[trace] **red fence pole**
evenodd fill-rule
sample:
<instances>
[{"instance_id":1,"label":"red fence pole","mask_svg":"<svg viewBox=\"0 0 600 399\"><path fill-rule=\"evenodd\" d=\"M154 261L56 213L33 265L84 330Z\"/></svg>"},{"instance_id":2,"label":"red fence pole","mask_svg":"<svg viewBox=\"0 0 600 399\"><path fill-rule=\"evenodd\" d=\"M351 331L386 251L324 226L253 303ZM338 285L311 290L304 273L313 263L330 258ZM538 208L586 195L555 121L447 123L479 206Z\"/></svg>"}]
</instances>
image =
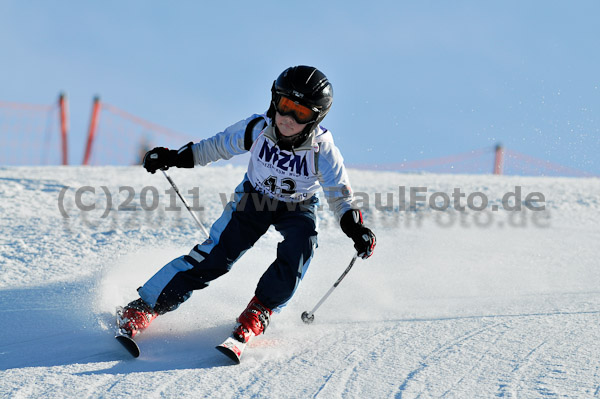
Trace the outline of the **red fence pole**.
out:
<instances>
[{"instance_id":1,"label":"red fence pole","mask_svg":"<svg viewBox=\"0 0 600 399\"><path fill-rule=\"evenodd\" d=\"M494 174L497 175L501 175L503 172L503 158L504 152L503 148L501 144L497 144L495 148L495 155L494 170Z\"/></svg>"},{"instance_id":2,"label":"red fence pole","mask_svg":"<svg viewBox=\"0 0 600 399\"><path fill-rule=\"evenodd\" d=\"M68 165L68 105L65 94L61 93L59 97L59 106L60 124L61 136L62 158L62 165Z\"/></svg>"},{"instance_id":3,"label":"red fence pole","mask_svg":"<svg viewBox=\"0 0 600 399\"><path fill-rule=\"evenodd\" d=\"M88 137L83 161L83 165L89 165L92 149L93 142L96 134L98 121L98 117L100 106L100 100L98 96L96 96L93 101L92 114L90 119L90 123L88 133Z\"/></svg>"}]
</instances>

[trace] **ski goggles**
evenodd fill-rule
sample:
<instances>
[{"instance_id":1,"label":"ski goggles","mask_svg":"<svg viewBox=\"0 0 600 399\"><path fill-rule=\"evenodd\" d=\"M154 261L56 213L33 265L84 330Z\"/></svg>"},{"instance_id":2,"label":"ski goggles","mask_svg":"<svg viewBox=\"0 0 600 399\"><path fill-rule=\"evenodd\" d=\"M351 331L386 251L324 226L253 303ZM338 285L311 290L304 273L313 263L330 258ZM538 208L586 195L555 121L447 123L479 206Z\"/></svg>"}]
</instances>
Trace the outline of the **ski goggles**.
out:
<instances>
[{"instance_id":1,"label":"ski goggles","mask_svg":"<svg viewBox=\"0 0 600 399\"><path fill-rule=\"evenodd\" d=\"M275 104L276 111L281 115L288 115L292 116L297 123L301 124L305 124L316 121L318 116L318 112L310 108L300 104L284 96L280 96Z\"/></svg>"}]
</instances>

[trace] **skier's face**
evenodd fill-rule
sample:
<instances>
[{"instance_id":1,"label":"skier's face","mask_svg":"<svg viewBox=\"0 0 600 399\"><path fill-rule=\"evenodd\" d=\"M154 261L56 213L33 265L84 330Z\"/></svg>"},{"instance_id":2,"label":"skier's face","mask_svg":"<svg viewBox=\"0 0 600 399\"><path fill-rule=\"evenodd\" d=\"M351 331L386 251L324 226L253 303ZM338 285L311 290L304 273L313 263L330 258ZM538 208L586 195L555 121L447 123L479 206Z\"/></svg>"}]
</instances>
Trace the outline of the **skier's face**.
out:
<instances>
[{"instance_id":1,"label":"skier's face","mask_svg":"<svg viewBox=\"0 0 600 399\"><path fill-rule=\"evenodd\" d=\"M290 137L302 132L306 125L307 124L300 124L296 122L292 116L286 115L280 115L277 111L275 117L275 122L281 134L286 137Z\"/></svg>"}]
</instances>

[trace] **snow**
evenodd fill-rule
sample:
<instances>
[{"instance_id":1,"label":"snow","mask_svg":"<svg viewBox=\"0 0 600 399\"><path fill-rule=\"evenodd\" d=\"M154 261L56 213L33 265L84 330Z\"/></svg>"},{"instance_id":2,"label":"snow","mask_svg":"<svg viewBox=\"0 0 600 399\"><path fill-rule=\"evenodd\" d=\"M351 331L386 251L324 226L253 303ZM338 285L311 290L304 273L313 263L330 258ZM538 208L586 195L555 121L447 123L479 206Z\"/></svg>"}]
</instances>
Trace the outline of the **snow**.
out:
<instances>
[{"instance_id":1,"label":"snow","mask_svg":"<svg viewBox=\"0 0 600 399\"><path fill-rule=\"evenodd\" d=\"M349 170L354 190L370 199L365 219L377 234L378 246L372 259L360 261L317 312L314 324L305 326L299 316L318 302L348 265L354 250L327 209L319 213L320 227L319 246L308 273L288 307L274 317L268 331L250 344L238 367L213 348L230 333L236 318L253 294L256 282L273 256L280 235L272 229L235 266L231 272L195 294L176 311L160 317L138 340L143 355L133 360L112 337L113 308L136 298L136 289L168 260L187 252L203 238L187 210L173 211L168 183L161 174L149 175L139 167L0 167L0 325L0 398L238 397L301 398L434 397L600 397L600 288L599 250L600 232L600 180L593 178L559 178L470 175L405 174ZM428 197L439 191L451 196L456 187L467 196L477 191L486 195L490 205L502 205L502 196L520 186L524 195L537 191L545 197L545 211L435 211L424 202L400 211L399 187L414 187L426 187ZM208 224L221 214L223 203L243 176L244 168L228 166L169 171L183 193L198 187L197 195L185 194L206 209L198 215ZM375 207L375 193L393 196L393 210ZM141 210L141 204L153 209L151 186L159 194L156 210ZM97 208L84 212L80 208L95 204ZM107 192L113 201L107 212ZM128 190L135 194L127 205ZM74 200L79 189L80 207ZM124 209L136 204L137 211Z\"/></svg>"}]
</instances>

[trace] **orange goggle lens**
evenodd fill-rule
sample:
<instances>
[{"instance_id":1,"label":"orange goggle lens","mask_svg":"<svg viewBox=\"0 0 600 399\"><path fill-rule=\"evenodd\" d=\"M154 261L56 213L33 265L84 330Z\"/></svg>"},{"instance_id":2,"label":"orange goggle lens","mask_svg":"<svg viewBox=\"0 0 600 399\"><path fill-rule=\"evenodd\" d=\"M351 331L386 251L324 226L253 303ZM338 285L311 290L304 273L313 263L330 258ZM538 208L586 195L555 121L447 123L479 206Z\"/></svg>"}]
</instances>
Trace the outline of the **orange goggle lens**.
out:
<instances>
[{"instance_id":1,"label":"orange goggle lens","mask_svg":"<svg viewBox=\"0 0 600 399\"><path fill-rule=\"evenodd\" d=\"M317 117L317 113L311 109L305 106L299 104L288 98L282 96L279 100L276 108L278 112L282 115L292 115L297 123L304 124L314 121Z\"/></svg>"}]
</instances>

